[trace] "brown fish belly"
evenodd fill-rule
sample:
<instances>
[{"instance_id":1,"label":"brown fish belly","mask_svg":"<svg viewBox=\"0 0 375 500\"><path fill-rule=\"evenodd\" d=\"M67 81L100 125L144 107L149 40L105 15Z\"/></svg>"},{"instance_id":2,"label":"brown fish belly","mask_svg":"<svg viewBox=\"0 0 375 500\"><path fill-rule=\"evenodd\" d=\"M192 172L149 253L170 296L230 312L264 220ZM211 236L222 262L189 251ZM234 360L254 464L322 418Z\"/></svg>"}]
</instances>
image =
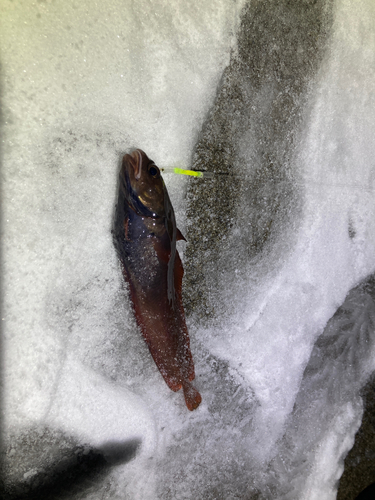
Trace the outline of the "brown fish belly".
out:
<instances>
[{"instance_id":1,"label":"brown fish belly","mask_svg":"<svg viewBox=\"0 0 375 500\"><path fill-rule=\"evenodd\" d=\"M131 296L134 307L136 318L153 357L161 373L172 390L177 391L182 387L182 382L185 377L192 381L194 377L194 368L192 364L192 357L189 348L189 342L185 325L180 311L178 307L172 308L160 287L156 293L141 291L137 293L134 284L130 283L131 289Z\"/></svg>"},{"instance_id":2,"label":"brown fish belly","mask_svg":"<svg viewBox=\"0 0 375 500\"><path fill-rule=\"evenodd\" d=\"M168 300L167 289L167 281L169 257L170 253L167 249L163 248L159 241L155 238L155 252L158 257L158 270L155 280L151 280L147 287L141 285L129 268L124 273L124 277L129 284L131 297L137 322L140 327L151 354L159 370L170 389L176 391L183 389L187 407L192 410L198 407L201 401L199 393L194 389L190 383L195 377L194 367L187 328L185 320L181 291L182 287L183 267L178 253L176 250L174 266L174 276L175 294L173 303Z\"/></svg>"}]
</instances>

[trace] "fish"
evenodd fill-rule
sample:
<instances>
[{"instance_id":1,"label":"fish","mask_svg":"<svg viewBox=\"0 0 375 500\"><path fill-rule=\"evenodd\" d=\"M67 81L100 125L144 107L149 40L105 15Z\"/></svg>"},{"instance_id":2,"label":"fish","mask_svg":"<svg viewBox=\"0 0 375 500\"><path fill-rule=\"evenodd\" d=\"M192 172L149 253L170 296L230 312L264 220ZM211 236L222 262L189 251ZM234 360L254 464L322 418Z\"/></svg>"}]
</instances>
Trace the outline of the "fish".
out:
<instances>
[{"instance_id":1,"label":"fish","mask_svg":"<svg viewBox=\"0 0 375 500\"><path fill-rule=\"evenodd\" d=\"M123 276L128 285L136 320L153 359L170 390L177 392L182 388L187 408L192 411L198 407L202 400L201 395L191 383L196 376L182 300L182 282L184 270L176 245L177 240L186 240L177 227L173 208L159 168L142 150L137 149L131 153L123 156L119 177L118 195L112 232L114 245L121 264Z\"/></svg>"}]
</instances>

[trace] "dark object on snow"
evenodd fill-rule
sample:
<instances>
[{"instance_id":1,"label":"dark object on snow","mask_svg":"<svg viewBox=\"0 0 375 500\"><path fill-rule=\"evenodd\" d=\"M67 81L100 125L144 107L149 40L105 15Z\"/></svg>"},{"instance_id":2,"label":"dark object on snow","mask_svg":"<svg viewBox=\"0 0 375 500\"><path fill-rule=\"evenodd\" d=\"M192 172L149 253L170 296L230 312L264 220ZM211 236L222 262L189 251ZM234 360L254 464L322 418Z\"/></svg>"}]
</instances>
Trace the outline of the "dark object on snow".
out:
<instances>
[{"instance_id":1,"label":"dark object on snow","mask_svg":"<svg viewBox=\"0 0 375 500\"><path fill-rule=\"evenodd\" d=\"M197 409L201 401L201 396L191 383L195 376L192 358L182 302L182 287L183 267L176 246L176 241L184 238L176 226L174 211L158 167L140 150L136 150L131 154L124 155L120 176L118 201L115 213L113 236L118 256L122 264L124 278L128 282L136 318L154 361L171 390L177 391L183 388L186 404L189 410Z\"/></svg>"}]
</instances>

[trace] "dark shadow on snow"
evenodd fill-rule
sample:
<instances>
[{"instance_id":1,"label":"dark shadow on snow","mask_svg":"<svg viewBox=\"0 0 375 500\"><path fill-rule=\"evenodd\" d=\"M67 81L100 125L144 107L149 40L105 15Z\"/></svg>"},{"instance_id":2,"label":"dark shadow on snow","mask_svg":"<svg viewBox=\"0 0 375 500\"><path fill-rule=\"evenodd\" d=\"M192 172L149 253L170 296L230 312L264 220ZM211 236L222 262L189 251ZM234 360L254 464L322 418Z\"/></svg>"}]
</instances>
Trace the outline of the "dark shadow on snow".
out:
<instances>
[{"instance_id":1,"label":"dark shadow on snow","mask_svg":"<svg viewBox=\"0 0 375 500\"><path fill-rule=\"evenodd\" d=\"M136 438L122 442L106 442L98 449L79 444L72 439L59 432L44 428L42 429L30 429L12 438L9 442L6 450L7 458L3 463L1 493L0 497L4 500L21 500L26 499L61 500L79 498L84 494L96 489L106 478L115 466L126 464L135 457L142 441Z\"/></svg>"}]
</instances>

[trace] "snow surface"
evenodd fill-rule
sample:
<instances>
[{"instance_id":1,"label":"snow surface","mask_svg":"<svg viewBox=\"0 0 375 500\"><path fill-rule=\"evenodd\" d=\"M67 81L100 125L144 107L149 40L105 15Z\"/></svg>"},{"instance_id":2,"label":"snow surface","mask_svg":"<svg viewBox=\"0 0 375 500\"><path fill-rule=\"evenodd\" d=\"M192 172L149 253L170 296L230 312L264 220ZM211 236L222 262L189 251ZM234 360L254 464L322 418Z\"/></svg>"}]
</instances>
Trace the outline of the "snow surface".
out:
<instances>
[{"instance_id":1,"label":"snow surface","mask_svg":"<svg viewBox=\"0 0 375 500\"><path fill-rule=\"evenodd\" d=\"M282 490L294 469L284 470L274 461L283 451L282 439L316 340L351 289L375 271L375 82L375 6L372 0L336 0L333 34L303 121L303 136L295 163L302 177L303 211L295 215L295 243L275 269L272 255L263 256L238 300L238 310L214 331L188 319L202 405L195 413L187 412L181 394L173 394L163 382L136 327L111 240L110 228L115 199L118 165L122 153L133 147L142 147L159 165L189 165L192 150L235 42L243 1L229 2L168 1L38 2L2 0L2 27L0 33L2 68L3 145L3 313L4 426L6 436L39 424L62 430L80 441L99 448L109 442L139 438L143 442L135 459L115 469L110 477L113 498L150 499L214 498L216 485L225 484L225 498L243 498L248 489L268 491L273 469L281 478L277 484ZM284 498L333 499L342 463L360 423L362 407L356 391L374 368L374 342L363 353L359 377L344 381L353 386L352 401L322 400L332 411L321 433L313 433L315 421L303 420L304 432L292 434L301 449L306 435L317 436L308 458L310 466L296 483L297 496ZM180 228L185 227L185 179L168 175L166 179ZM332 379L346 374L332 362ZM348 340L348 349L358 349L357 342ZM273 462L271 473L265 466Z\"/></svg>"}]
</instances>

